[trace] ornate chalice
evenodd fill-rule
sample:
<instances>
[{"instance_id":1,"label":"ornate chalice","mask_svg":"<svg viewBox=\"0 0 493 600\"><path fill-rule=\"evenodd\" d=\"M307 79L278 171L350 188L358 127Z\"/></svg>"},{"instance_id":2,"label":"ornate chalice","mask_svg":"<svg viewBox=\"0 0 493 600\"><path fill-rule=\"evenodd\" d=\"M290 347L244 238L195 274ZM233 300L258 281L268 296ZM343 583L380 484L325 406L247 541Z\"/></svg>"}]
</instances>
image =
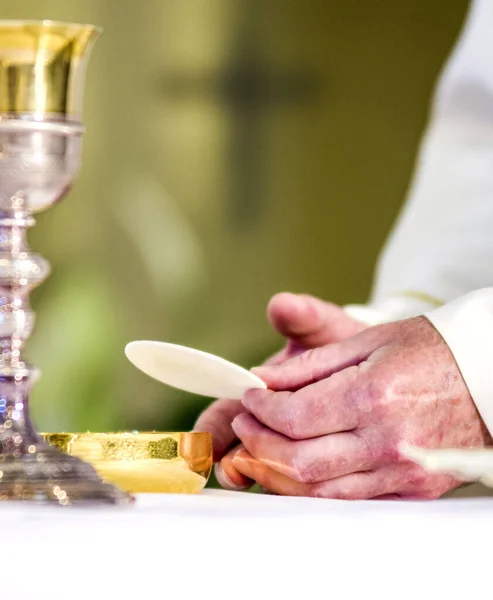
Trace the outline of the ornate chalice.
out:
<instances>
[{"instance_id":1,"label":"ornate chalice","mask_svg":"<svg viewBox=\"0 0 493 600\"><path fill-rule=\"evenodd\" d=\"M93 467L47 443L36 431L29 416L29 392L39 372L23 360L23 345L33 330L34 314L29 305L29 292L47 277L50 269L47 261L30 250L26 240L27 230L35 224L33 214L48 208L63 199L73 183L80 165L83 126L81 121L85 69L90 50L100 31L93 26L42 21L0 21L0 500L28 500L66 505L92 503L117 504L131 502L131 496L108 483L104 483Z\"/></svg>"}]
</instances>

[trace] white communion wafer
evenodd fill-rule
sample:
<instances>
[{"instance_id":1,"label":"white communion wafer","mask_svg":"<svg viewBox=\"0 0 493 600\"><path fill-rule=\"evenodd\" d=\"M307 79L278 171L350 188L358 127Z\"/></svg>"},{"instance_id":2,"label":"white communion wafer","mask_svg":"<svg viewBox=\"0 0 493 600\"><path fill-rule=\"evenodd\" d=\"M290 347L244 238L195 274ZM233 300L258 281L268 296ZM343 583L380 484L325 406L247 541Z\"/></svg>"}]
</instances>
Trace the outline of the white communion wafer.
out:
<instances>
[{"instance_id":1,"label":"white communion wafer","mask_svg":"<svg viewBox=\"0 0 493 600\"><path fill-rule=\"evenodd\" d=\"M241 399L246 391L254 388L265 389L266 385L262 380L244 368L213 355L199 350L168 343L156 341L135 341L128 344L125 349L126 356L136 367L151 377L170 386L195 394L216 398L223 397L233 399Z\"/></svg>"},{"instance_id":2,"label":"white communion wafer","mask_svg":"<svg viewBox=\"0 0 493 600\"><path fill-rule=\"evenodd\" d=\"M408 444L401 444L400 449L401 454L431 472L437 472L450 474L458 477L466 481L479 481L488 486L493 488L493 449L428 449L412 446Z\"/></svg>"}]
</instances>

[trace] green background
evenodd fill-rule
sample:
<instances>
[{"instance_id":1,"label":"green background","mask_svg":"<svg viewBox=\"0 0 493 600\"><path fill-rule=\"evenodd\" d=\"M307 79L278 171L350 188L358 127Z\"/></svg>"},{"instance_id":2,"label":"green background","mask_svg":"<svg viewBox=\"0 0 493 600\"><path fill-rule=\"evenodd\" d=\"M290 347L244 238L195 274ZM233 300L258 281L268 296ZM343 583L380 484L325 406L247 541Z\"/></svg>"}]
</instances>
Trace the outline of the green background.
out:
<instances>
[{"instance_id":1,"label":"green background","mask_svg":"<svg viewBox=\"0 0 493 600\"><path fill-rule=\"evenodd\" d=\"M170 390L140 373L125 360L122 348L133 339L159 339L201 348L251 368L283 343L269 328L264 312L271 294L285 290L312 293L339 303L365 301L378 252L406 194L436 77L461 27L467 4L464 0L312 0L140 0L19 0L1 4L1 18L66 20L99 24L105 31L94 47L87 74L84 115L86 128L82 170L74 188L61 205L39 216L30 236L31 247L52 261L53 275L32 295L39 322L28 346L28 358L42 369L43 375L33 392L33 409L39 429L55 431L142 429L187 430L208 400Z\"/></svg>"}]
</instances>

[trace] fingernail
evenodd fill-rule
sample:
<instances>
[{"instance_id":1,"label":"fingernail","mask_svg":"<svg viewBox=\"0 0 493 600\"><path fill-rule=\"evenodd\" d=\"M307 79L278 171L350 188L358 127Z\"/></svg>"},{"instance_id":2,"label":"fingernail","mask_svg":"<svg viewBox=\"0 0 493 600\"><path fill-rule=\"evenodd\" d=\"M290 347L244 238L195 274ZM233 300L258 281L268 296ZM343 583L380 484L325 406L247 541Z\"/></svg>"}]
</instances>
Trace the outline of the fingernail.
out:
<instances>
[{"instance_id":1,"label":"fingernail","mask_svg":"<svg viewBox=\"0 0 493 600\"><path fill-rule=\"evenodd\" d=\"M245 449L241 449L237 452L236 452L232 459L233 464L237 463L242 464L249 464L249 460L250 456Z\"/></svg>"},{"instance_id":2,"label":"fingernail","mask_svg":"<svg viewBox=\"0 0 493 600\"><path fill-rule=\"evenodd\" d=\"M263 380L263 376L264 376L268 375L271 371L272 367L261 366L259 367L255 367L250 370L253 374Z\"/></svg>"},{"instance_id":3,"label":"fingernail","mask_svg":"<svg viewBox=\"0 0 493 600\"><path fill-rule=\"evenodd\" d=\"M245 415L241 414L235 417L231 423L231 426L235 434L237 434L239 429L240 430L242 426L242 421L244 416Z\"/></svg>"},{"instance_id":4,"label":"fingernail","mask_svg":"<svg viewBox=\"0 0 493 600\"><path fill-rule=\"evenodd\" d=\"M216 478L219 483L224 489L228 489L234 491L238 491L246 489L248 487L235 484L231 481L224 471L224 470L220 463L215 464L215 474Z\"/></svg>"},{"instance_id":5,"label":"fingernail","mask_svg":"<svg viewBox=\"0 0 493 600\"><path fill-rule=\"evenodd\" d=\"M251 403L250 400L250 395L248 390L244 395L241 400L241 402L244 407L249 410L250 408Z\"/></svg>"}]
</instances>

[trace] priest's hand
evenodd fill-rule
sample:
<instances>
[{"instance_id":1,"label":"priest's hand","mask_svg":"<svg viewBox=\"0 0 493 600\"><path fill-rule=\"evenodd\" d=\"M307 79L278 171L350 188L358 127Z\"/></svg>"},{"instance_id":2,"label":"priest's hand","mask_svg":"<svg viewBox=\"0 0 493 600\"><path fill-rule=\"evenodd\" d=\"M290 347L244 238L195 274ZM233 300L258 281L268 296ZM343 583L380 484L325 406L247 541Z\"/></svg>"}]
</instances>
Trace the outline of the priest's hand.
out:
<instances>
[{"instance_id":1,"label":"priest's hand","mask_svg":"<svg viewBox=\"0 0 493 600\"><path fill-rule=\"evenodd\" d=\"M273 297L268 306L268 318L271 324L287 341L286 346L266 363L275 366L303 352L308 349L339 341L360 331L367 326L348 316L340 307L310 296L282 293ZM232 421L245 410L239 400L219 399L212 403L200 416L194 429L198 431L210 431L214 436L214 462L222 461L216 467L216 476L222 486L233 489L246 488L253 482L240 474L232 464L232 459L237 449L238 439L231 426Z\"/></svg>"},{"instance_id":2,"label":"priest's hand","mask_svg":"<svg viewBox=\"0 0 493 600\"><path fill-rule=\"evenodd\" d=\"M440 335L425 317L371 327L344 341L308 351L277 366L264 366L254 370L268 385L269 390L249 390L242 401L247 413L237 415L231 426L244 447L231 459L237 470L266 489L277 494L349 499L360 499L384 497L437 498L462 483L452 477L439 474L429 474L400 456L399 445L402 441L429 448L450 447L480 447L491 444L491 439L479 415L452 355Z\"/></svg>"}]
</instances>

